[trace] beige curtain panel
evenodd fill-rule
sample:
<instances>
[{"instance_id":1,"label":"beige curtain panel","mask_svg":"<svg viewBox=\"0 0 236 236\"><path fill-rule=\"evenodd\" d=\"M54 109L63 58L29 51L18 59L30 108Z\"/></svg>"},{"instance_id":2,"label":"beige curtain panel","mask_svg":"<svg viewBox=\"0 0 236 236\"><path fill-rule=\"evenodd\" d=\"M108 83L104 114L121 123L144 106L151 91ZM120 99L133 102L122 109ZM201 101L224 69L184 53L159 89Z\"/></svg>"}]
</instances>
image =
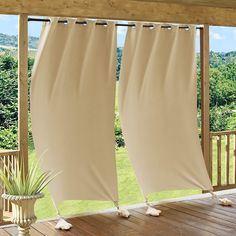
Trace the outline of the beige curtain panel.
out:
<instances>
[{"instance_id":1,"label":"beige curtain panel","mask_svg":"<svg viewBox=\"0 0 236 236\"><path fill-rule=\"evenodd\" d=\"M114 114L116 70L116 26L112 23L108 23L108 26L96 26L94 21L88 21L86 25L75 24L75 20L69 20L69 24L58 23L58 19L54 19L45 25L41 35L40 42L33 71L31 90L31 106L33 135L37 156L43 158L43 168L47 170L63 171L50 185L51 192L56 203L63 200L83 199L92 200L109 200L118 201L117 179L115 159Z\"/></svg>"},{"instance_id":2,"label":"beige curtain panel","mask_svg":"<svg viewBox=\"0 0 236 236\"><path fill-rule=\"evenodd\" d=\"M121 123L129 156L132 162L139 182L145 196L151 193L159 191L185 189L199 189L208 190L212 189L209 177L207 173L198 136L197 118L196 83L195 27L192 27L188 30L178 28L178 26L173 26L171 30L162 28L158 25L154 29L141 27L143 25L139 25L135 28L129 28L127 33L121 69L121 77L119 85L119 106Z\"/></svg>"}]
</instances>

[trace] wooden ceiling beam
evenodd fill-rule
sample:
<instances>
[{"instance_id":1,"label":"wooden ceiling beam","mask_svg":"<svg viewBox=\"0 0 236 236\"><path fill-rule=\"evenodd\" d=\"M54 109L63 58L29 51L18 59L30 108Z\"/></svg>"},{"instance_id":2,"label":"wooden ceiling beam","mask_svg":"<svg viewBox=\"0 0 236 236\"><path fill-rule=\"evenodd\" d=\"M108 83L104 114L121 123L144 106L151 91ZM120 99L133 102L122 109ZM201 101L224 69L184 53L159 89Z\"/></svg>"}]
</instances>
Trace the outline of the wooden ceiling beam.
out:
<instances>
[{"instance_id":1,"label":"wooden ceiling beam","mask_svg":"<svg viewBox=\"0 0 236 236\"><path fill-rule=\"evenodd\" d=\"M12 0L8 1L4 0L0 0L0 14L24 14L42 16L51 16L72 17L87 18L108 19L119 20L136 21L159 22L179 23L188 24L203 24L229 26L236 26L236 10L229 8L211 7L207 6L170 3L158 2L154 0L109 0L40 0Z\"/></svg>"},{"instance_id":2,"label":"wooden ceiling beam","mask_svg":"<svg viewBox=\"0 0 236 236\"><path fill-rule=\"evenodd\" d=\"M154 2L171 3L182 4L186 5L201 6L215 7L224 8L235 8L236 10L236 1L234 0L146 0L146 2ZM138 1L144 1L142 0L135 0Z\"/></svg>"}]
</instances>

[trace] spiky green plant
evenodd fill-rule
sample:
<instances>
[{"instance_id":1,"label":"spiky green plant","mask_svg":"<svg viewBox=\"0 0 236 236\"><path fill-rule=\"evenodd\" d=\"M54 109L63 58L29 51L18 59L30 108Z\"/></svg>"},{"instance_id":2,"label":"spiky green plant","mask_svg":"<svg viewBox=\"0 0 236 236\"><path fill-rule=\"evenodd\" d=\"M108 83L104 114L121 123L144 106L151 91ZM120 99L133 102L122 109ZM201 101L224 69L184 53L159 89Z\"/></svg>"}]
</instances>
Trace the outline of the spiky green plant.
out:
<instances>
[{"instance_id":1,"label":"spiky green plant","mask_svg":"<svg viewBox=\"0 0 236 236\"><path fill-rule=\"evenodd\" d=\"M24 166L18 161L14 166L12 162L9 166L4 165L6 164L4 162L3 166L5 167L0 170L0 178L2 181L5 187L6 191L6 193L10 195L29 196L38 194L56 177L58 173L56 173L56 174L51 171L42 172L41 174L38 174L39 167L39 163L38 162L29 168L28 172L25 176ZM5 169L5 171L2 170Z\"/></svg>"}]
</instances>

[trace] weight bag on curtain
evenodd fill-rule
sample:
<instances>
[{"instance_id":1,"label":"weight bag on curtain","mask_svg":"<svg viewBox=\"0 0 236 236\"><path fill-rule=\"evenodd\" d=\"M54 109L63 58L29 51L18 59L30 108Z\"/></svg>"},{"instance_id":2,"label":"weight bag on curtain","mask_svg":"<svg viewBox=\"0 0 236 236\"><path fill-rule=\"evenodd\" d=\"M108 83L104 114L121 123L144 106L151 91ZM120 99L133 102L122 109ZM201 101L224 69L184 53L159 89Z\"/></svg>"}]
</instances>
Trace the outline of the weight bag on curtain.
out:
<instances>
[{"instance_id":1,"label":"weight bag on curtain","mask_svg":"<svg viewBox=\"0 0 236 236\"><path fill-rule=\"evenodd\" d=\"M49 170L62 171L49 186L55 202L77 199L84 200L107 200L118 201L117 179L115 159L114 114L116 70L116 28L114 24L109 22L107 26L96 25L96 21L88 21L86 25L76 24L75 20L68 20L68 24L58 23L58 19L54 19L45 25L41 35L40 42L33 71L31 90L31 106L33 135L37 156L43 158L43 169Z\"/></svg>"},{"instance_id":2,"label":"weight bag on curtain","mask_svg":"<svg viewBox=\"0 0 236 236\"><path fill-rule=\"evenodd\" d=\"M145 28L140 24L135 28L129 28L126 39L121 69L121 76L119 86L119 108L122 128L129 155L134 167L139 182L145 196L153 192L169 190L188 189L196 189L211 190L212 188L204 161L198 136L197 117L197 105L195 36L196 31L194 26L190 27L189 30L181 29L177 26L174 26L170 29L161 28L161 26L155 26L155 28Z\"/></svg>"}]
</instances>

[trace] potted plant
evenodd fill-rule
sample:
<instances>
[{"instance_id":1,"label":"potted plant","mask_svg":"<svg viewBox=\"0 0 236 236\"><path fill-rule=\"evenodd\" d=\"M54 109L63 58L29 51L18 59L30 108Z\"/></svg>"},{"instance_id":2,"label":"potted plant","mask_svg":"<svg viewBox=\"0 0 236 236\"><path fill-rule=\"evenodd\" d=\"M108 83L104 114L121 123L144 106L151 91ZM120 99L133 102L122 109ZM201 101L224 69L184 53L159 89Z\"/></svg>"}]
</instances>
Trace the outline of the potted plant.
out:
<instances>
[{"instance_id":1,"label":"potted plant","mask_svg":"<svg viewBox=\"0 0 236 236\"><path fill-rule=\"evenodd\" d=\"M30 225L36 222L36 217L34 211L34 207L36 200L43 197L44 195L42 191L55 177L57 175L50 171L39 174L38 162L30 167L26 175L24 166L18 161L15 165L11 164L9 167L4 164L5 171L0 170L0 178L5 188L6 193L2 195L3 198L10 201L12 205L12 222L18 225L19 235L22 236L29 236Z\"/></svg>"}]
</instances>

